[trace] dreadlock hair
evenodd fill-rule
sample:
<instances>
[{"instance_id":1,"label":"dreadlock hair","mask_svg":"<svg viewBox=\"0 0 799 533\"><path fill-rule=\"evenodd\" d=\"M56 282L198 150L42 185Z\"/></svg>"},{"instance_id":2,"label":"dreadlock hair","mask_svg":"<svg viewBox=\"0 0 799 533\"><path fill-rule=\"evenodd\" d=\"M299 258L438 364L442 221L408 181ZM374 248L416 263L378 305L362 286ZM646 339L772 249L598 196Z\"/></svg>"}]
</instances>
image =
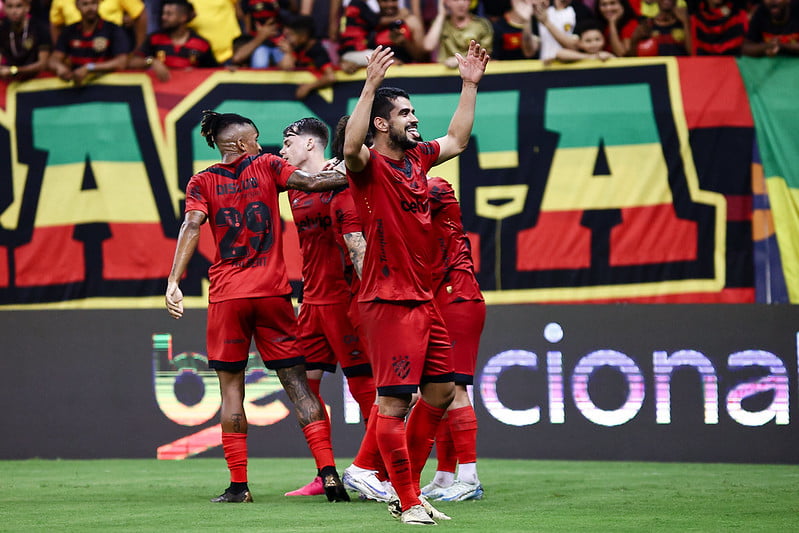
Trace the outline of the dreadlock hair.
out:
<instances>
[{"instance_id":1,"label":"dreadlock hair","mask_svg":"<svg viewBox=\"0 0 799 533\"><path fill-rule=\"evenodd\" d=\"M213 149L217 143L217 137L221 131L232 125L251 125L258 133L258 129L251 119L242 116L234 113L224 113L222 114L209 110L202 111L201 134L205 138L208 145Z\"/></svg>"},{"instance_id":2,"label":"dreadlock hair","mask_svg":"<svg viewBox=\"0 0 799 533\"><path fill-rule=\"evenodd\" d=\"M283 138L292 135L309 135L318 139L322 145L323 148L326 147L329 141L329 130L325 123L313 117L307 117L298 120L287 126L283 131Z\"/></svg>"},{"instance_id":3,"label":"dreadlock hair","mask_svg":"<svg viewBox=\"0 0 799 533\"><path fill-rule=\"evenodd\" d=\"M377 117L388 119L395 100L400 97L409 99L409 95L405 90L395 87L381 87L376 91L373 102L368 133L372 136L376 135L376 130L374 126L374 119Z\"/></svg>"},{"instance_id":4,"label":"dreadlock hair","mask_svg":"<svg viewBox=\"0 0 799 533\"><path fill-rule=\"evenodd\" d=\"M343 115L339 120L336 126L331 147L332 156L339 160L343 160L344 156L343 151L346 127L350 116L348 115ZM367 146L371 146L373 138L371 131L366 136L364 143Z\"/></svg>"}]
</instances>

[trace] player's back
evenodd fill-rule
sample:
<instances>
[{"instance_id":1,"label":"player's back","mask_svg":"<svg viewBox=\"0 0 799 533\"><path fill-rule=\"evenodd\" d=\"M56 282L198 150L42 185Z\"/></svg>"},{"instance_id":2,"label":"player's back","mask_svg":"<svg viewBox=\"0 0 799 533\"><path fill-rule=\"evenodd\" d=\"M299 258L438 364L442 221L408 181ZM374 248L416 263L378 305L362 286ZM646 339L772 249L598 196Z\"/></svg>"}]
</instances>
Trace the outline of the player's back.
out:
<instances>
[{"instance_id":1,"label":"player's back","mask_svg":"<svg viewBox=\"0 0 799 533\"><path fill-rule=\"evenodd\" d=\"M296 169L270 153L253 156L244 155L229 163L219 163L193 176L187 188L186 210L199 209L206 213L216 246L214 263L209 270L210 287L209 298L211 302L239 298L284 295L291 292L286 272L282 249L282 234L277 195L279 191L285 189L288 176Z\"/></svg>"}]
</instances>

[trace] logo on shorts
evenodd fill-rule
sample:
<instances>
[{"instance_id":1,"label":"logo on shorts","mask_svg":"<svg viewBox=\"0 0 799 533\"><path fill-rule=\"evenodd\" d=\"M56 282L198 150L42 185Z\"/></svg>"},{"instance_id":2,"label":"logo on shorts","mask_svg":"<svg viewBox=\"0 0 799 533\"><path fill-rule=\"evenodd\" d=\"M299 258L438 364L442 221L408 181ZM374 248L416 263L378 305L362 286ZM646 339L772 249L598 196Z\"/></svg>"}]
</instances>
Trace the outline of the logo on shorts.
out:
<instances>
[{"instance_id":1,"label":"logo on shorts","mask_svg":"<svg viewBox=\"0 0 799 533\"><path fill-rule=\"evenodd\" d=\"M396 375L401 379L405 379L408 375L410 371L411 367L408 355L401 356L393 356L392 367Z\"/></svg>"}]
</instances>

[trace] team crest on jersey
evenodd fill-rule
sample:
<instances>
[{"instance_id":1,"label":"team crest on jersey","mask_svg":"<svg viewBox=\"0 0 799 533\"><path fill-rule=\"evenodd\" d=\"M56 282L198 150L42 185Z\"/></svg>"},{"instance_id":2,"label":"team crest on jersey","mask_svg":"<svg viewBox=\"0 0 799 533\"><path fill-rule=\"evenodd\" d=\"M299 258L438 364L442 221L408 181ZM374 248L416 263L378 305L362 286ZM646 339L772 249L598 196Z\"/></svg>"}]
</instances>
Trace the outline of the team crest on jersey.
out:
<instances>
[{"instance_id":1,"label":"team crest on jersey","mask_svg":"<svg viewBox=\"0 0 799 533\"><path fill-rule=\"evenodd\" d=\"M107 50L109 44L109 40L107 38L98 36L93 39L92 43L92 47L95 52L101 53Z\"/></svg>"},{"instance_id":2,"label":"team crest on jersey","mask_svg":"<svg viewBox=\"0 0 799 533\"><path fill-rule=\"evenodd\" d=\"M402 356L394 356L392 362L392 367L396 375L401 379L405 379L408 375L410 371L411 367L408 355L404 355Z\"/></svg>"}]
</instances>

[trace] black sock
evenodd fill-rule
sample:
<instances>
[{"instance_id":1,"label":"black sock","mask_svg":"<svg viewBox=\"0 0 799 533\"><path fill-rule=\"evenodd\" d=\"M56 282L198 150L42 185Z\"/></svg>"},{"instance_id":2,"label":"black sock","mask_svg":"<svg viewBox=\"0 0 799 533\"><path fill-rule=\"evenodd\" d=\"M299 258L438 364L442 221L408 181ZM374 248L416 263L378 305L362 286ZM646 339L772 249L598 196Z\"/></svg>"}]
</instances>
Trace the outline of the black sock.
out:
<instances>
[{"instance_id":1,"label":"black sock","mask_svg":"<svg viewBox=\"0 0 799 533\"><path fill-rule=\"evenodd\" d=\"M247 482L231 482L229 488L226 490L232 494L239 494L245 491L249 491Z\"/></svg>"},{"instance_id":2,"label":"black sock","mask_svg":"<svg viewBox=\"0 0 799 533\"><path fill-rule=\"evenodd\" d=\"M328 475L336 474L337 476L337 472L335 466L326 466L319 470L319 474L317 475L323 479Z\"/></svg>"}]
</instances>

